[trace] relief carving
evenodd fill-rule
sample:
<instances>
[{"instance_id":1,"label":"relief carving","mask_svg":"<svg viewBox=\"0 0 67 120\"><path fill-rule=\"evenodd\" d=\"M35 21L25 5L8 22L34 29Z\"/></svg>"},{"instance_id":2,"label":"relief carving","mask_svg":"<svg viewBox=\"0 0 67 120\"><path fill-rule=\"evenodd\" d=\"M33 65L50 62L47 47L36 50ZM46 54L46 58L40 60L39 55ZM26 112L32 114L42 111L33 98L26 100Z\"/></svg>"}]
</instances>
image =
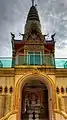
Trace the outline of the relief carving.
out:
<instances>
[{"instance_id":1,"label":"relief carving","mask_svg":"<svg viewBox=\"0 0 67 120\"><path fill-rule=\"evenodd\" d=\"M39 74L39 71L36 67L32 72L32 74Z\"/></svg>"},{"instance_id":2,"label":"relief carving","mask_svg":"<svg viewBox=\"0 0 67 120\"><path fill-rule=\"evenodd\" d=\"M34 50L39 51L43 50L43 46L41 45L27 45L28 51L36 51Z\"/></svg>"}]
</instances>

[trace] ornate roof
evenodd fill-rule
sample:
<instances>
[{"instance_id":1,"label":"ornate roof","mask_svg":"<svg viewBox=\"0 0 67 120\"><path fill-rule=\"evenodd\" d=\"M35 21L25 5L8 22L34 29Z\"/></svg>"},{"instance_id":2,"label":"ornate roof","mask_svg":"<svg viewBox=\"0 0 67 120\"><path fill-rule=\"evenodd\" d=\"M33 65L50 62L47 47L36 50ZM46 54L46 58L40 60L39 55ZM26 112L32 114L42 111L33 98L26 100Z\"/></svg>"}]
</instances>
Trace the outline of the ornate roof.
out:
<instances>
[{"instance_id":1,"label":"ornate roof","mask_svg":"<svg viewBox=\"0 0 67 120\"><path fill-rule=\"evenodd\" d=\"M38 14L38 12L35 6L32 6L29 11L27 18L27 22L29 20L36 20L40 22Z\"/></svg>"}]
</instances>

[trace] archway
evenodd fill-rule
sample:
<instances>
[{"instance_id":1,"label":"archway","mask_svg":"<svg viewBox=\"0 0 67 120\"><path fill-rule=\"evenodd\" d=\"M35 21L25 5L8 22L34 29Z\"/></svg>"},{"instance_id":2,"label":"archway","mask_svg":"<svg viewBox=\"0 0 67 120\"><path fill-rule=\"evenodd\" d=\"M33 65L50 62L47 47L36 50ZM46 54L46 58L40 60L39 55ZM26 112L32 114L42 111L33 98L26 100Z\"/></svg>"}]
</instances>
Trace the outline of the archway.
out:
<instances>
[{"instance_id":1,"label":"archway","mask_svg":"<svg viewBox=\"0 0 67 120\"><path fill-rule=\"evenodd\" d=\"M55 91L55 87L53 82L51 78L44 74L33 74L31 73L26 75L22 77L21 76L21 80L20 78L19 80L16 87L17 92L16 93L16 105L15 109L18 110L18 119L21 120L21 117L24 117L20 114L24 114L22 113L26 111L26 109L25 111L26 107L23 111L23 104L22 106L23 102L24 97L25 98L23 94L24 94L25 91L24 90L28 85L31 81L37 81L38 82L39 81L41 86L42 84L44 88L47 92L47 97L48 95L47 100L48 107L47 108L49 115L48 114L49 120L54 120L54 114L53 109L57 108L56 107L55 102L55 93L54 95ZM36 93L35 96L38 96L38 93ZM31 94L35 93L34 91L33 93L29 93ZM42 89L41 90L42 92ZM29 119L29 116L28 117Z\"/></svg>"},{"instance_id":2,"label":"archway","mask_svg":"<svg viewBox=\"0 0 67 120\"><path fill-rule=\"evenodd\" d=\"M21 119L24 120L39 119L44 120L44 119L48 120L49 118L48 103L48 90L45 84L38 80L33 80L35 79L28 81L23 88L22 93L22 97L23 95L21 102L21 107L22 105L21 110Z\"/></svg>"}]
</instances>

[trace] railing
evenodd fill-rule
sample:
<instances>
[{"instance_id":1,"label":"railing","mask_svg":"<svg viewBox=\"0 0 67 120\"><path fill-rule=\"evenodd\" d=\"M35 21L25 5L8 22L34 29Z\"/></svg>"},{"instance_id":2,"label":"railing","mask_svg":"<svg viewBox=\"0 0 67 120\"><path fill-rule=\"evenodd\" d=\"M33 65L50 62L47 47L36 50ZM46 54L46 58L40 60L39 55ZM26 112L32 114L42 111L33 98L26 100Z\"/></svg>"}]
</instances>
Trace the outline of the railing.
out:
<instances>
[{"instance_id":1,"label":"railing","mask_svg":"<svg viewBox=\"0 0 67 120\"><path fill-rule=\"evenodd\" d=\"M55 58L55 62L56 68L67 68L67 58Z\"/></svg>"},{"instance_id":2,"label":"railing","mask_svg":"<svg viewBox=\"0 0 67 120\"><path fill-rule=\"evenodd\" d=\"M16 113L17 115L18 111L9 111L11 112L7 113L4 117L0 118L0 120L16 120Z\"/></svg>"},{"instance_id":3,"label":"railing","mask_svg":"<svg viewBox=\"0 0 67 120\"><path fill-rule=\"evenodd\" d=\"M53 63L55 63L53 58L52 55L48 54L27 54L29 55L24 55L16 56L15 63L15 65L43 65L54 66L55 64Z\"/></svg>"},{"instance_id":4,"label":"railing","mask_svg":"<svg viewBox=\"0 0 67 120\"><path fill-rule=\"evenodd\" d=\"M0 68L10 68L15 66L15 65L19 66L17 65L43 65L46 66L44 65L49 66L56 66L56 68L67 68L67 58L55 58L55 61L51 55L34 55L36 56L30 55L23 55L21 56L16 56L13 60L12 57L0 57Z\"/></svg>"},{"instance_id":5,"label":"railing","mask_svg":"<svg viewBox=\"0 0 67 120\"><path fill-rule=\"evenodd\" d=\"M0 57L0 68L5 68L9 67L9 69L12 65L12 57Z\"/></svg>"}]
</instances>

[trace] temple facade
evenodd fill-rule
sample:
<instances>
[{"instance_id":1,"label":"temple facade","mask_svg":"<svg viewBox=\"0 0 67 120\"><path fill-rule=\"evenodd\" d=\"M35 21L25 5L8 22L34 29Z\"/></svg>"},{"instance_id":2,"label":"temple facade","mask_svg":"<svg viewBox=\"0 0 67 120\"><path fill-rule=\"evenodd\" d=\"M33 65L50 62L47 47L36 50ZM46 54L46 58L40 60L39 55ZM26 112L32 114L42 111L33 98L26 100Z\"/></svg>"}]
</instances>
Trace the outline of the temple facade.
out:
<instances>
[{"instance_id":1,"label":"temple facade","mask_svg":"<svg viewBox=\"0 0 67 120\"><path fill-rule=\"evenodd\" d=\"M56 68L55 61L55 43L54 39L55 33L51 36L51 40L47 40L46 37L48 34L43 35L41 30L41 26L39 17L38 12L34 4L34 1L32 1L32 6L31 6L27 16L27 18L24 30L24 34L20 33L21 37L22 35L22 40L19 40L15 39L15 35L12 33L11 32L12 50L12 64L11 68L5 68L1 66L0 71L0 120L67 120L67 69L65 68Z\"/></svg>"}]
</instances>

